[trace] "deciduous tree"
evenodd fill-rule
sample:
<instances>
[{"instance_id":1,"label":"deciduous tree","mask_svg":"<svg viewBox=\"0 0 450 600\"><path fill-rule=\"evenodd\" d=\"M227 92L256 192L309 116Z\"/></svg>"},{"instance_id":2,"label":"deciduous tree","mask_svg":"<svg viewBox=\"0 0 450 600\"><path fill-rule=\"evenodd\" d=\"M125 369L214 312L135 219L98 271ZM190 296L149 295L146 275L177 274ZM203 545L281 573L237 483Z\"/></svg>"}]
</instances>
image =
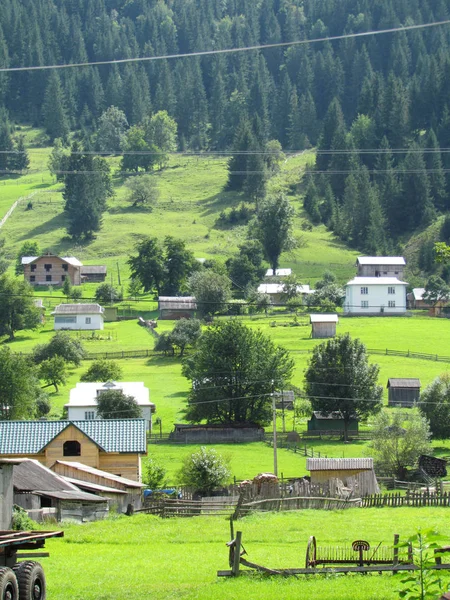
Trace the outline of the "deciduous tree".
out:
<instances>
[{"instance_id":1,"label":"deciduous tree","mask_svg":"<svg viewBox=\"0 0 450 600\"><path fill-rule=\"evenodd\" d=\"M13 420L30 419L34 417L36 408L36 400L40 396L41 392L35 366L26 358L18 354L13 354L8 347L0 347L0 420Z\"/></svg>"},{"instance_id":2,"label":"deciduous tree","mask_svg":"<svg viewBox=\"0 0 450 600\"><path fill-rule=\"evenodd\" d=\"M85 351L80 341L70 336L69 332L57 332L47 344L42 344L38 345L33 348L33 358L35 363L39 364L46 360L55 356L62 357L67 363L71 363L75 366L79 366L86 355Z\"/></svg>"},{"instance_id":3,"label":"deciduous tree","mask_svg":"<svg viewBox=\"0 0 450 600\"><path fill-rule=\"evenodd\" d=\"M214 448L209 449L202 447L197 451L185 457L183 465L179 473L179 478L181 483L187 486L193 487L196 491L202 495L209 495L213 490L226 484L231 477L231 472L228 465L229 461L219 454Z\"/></svg>"},{"instance_id":4,"label":"deciduous tree","mask_svg":"<svg viewBox=\"0 0 450 600\"><path fill-rule=\"evenodd\" d=\"M121 419L142 418L142 411L136 400L133 396L124 394L123 390L109 390L99 394L97 401L97 412L99 417L105 419Z\"/></svg>"},{"instance_id":5,"label":"deciduous tree","mask_svg":"<svg viewBox=\"0 0 450 600\"><path fill-rule=\"evenodd\" d=\"M97 382L118 381L122 379L123 371L120 365L116 362L103 359L93 360L86 372L82 374L80 380L84 382Z\"/></svg>"},{"instance_id":6,"label":"deciduous tree","mask_svg":"<svg viewBox=\"0 0 450 600\"><path fill-rule=\"evenodd\" d=\"M348 428L350 420L355 417L362 419L376 413L381 409L383 388L377 384L379 369L378 365L369 365L366 346L358 339L353 339L347 334L327 341L315 347L307 369L305 373L305 391L310 400L314 410L329 413L337 411L342 414L344 421L344 439L348 440Z\"/></svg>"},{"instance_id":7,"label":"deciduous tree","mask_svg":"<svg viewBox=\"0 0 450 600\"><path fill-rule=\"evenodd\" d=\"M429 420L430 429L434 438L441 439L445 439L450 437L450 373L445 373L434 379L432 383L421 392L420 399L418 406L424 416Z\"/></svg>"},{"instance_id":8,"label":"deciduous tree","mask_svg":"<svg viewBox=\"0 0 450 600\"><path fill-rule=\"evenodd\" d=\"M252 423L267 424L271 418L271 394L274 389L283 389L289 381L293 371L294 364L287 350L275 345L271 339L258 330L251 329L236 320L220 322L204 331L197 344L195 353L185 359L183 365L183 373L193 384L188 399L187 417L189 421L198 422L205 420L209 423Z\"/></svg>"},{"instance_id":9,"label":"deciduous tree","mask_svg":"<svg viewBox=\"0 0 450 600\"><path fill-rule=\"evenodd\" d=\"M40 310L34 305L33 298L33 289L27 282L15 279L6 274L0 275L0 336L8 336L9 340L13 340L17 331L24 329L36 329L40 324Z\"/></svg>"},{"instance_id":10,"label":"deciduous tree","mask_svg":"<svg viewBox=\"0 0 450 600\"><path fill-rule=\"evenodd\" d=\"M231 282L227 276L215 272L211 269L204 269L193 274L188 281L188 287L197 300L197 308L201 315L206 316L212 316L217 313L224 311L228 302L231 297Z\"/></svg>"}]
</instances>

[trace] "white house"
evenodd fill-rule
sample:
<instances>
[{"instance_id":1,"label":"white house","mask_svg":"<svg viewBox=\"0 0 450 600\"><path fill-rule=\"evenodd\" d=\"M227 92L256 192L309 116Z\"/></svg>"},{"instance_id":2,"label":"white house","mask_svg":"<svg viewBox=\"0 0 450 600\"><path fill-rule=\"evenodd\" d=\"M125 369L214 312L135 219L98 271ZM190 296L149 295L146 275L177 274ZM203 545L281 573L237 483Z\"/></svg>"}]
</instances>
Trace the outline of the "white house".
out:
<instances>
[{"instance_id":1,"label":"white house","mask_svg":"<svg viewBox=\"0 0 450 600\"><path fill-rule=\"evenodd\" d=\"M70 390L69 403L65 404L68 414L68 421L87 420L94 420L99 418L97 414L97 399L103 392L113 390L120 390L126 395L132 396L136 400L142 411L142 418L146 419L148 431L151 431L152 419L152 414L156 409L155 405L149 401L150 395L149 389L145 387L143 382L114 382L110 381L105 383L95 382L78 382L75 387Z\"/></svg>"},{"instance_id":2,"label":"white house","mask_svg":"<svg viewBox=\"0 0 450 600\"><path fill-rule=\"evenodd\" d=\"M286 277L291 275L293 271L289 268L285 268L283 269L276 269L275 276L278 277ZM274 276L273 269L269 268L266 272L265 276L268 277L272 277Z\"/></svg>"},{"instance_id":3,"label":"white house","mask_svg":"<svg viewBox=\"0 0 450 600\"><path fill-rule=\"evenodd\" d=\"M362 277L395 277L401 279L403 274L406 263L404 257L358 257L356 264L358 271L357 276Z\"/></svg>"},{"instance_id":4,"label":"white house","mask_svg":"<svg viewBox=\"0 0 450 600\"><path fill-rule=\"evenodd\" d=\"M278 304L283 302L283 294L284 284L280 283L264 283L259 285L257 289L258 293L262 294L266 294L270 297L273 304ZM311 290L309 285L298 285L297 288L297 293L303 297L303 299L308 295L314 293L314 290Z\"/></svg>"},{"instance_id":5,"label":"white house","mask_svg":"<svg viewBox=\"0 0 450 600\"><path fill-rule=\"evenodd\" d=\"M344 312L348 314L368 315L381 314L402 314L406 312L406 291L407 283L401 281L395 277L356 277L347 283L346 288L346 294L344 306Z\"/></svg>"},{"instance_id":6,"label":"white house","mask_svg":"<svg viewBox=\"0 0 450 600\"><path fill-rule=\"evenodd\" d=\"M79 330L103 330L104 326L104 308L97 304L59 304L51 314L54 315L54 330L66 329Z\"/></svg>"}]
</instances>

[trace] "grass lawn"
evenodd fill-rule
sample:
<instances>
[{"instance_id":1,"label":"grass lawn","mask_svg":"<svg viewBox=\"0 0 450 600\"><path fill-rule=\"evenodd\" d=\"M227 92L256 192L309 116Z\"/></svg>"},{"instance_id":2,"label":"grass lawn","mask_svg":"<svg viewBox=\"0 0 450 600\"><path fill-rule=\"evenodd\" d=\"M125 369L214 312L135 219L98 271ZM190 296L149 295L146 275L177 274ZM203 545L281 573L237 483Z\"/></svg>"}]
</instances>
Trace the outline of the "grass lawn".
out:
<instances>
[{"instance_id":1,"label":"grass lawn","mask_svg":"<svg viewBox=\"0 0 450 600\"><path fill-rule=\"evenodd\" d=\"M319 600L393 600L398 598L399 576L386 575L325 576L289 578L274 578L259 576L224 579L215 577L218 569L228 569L228 554L225 544L229 539L229 525L225 519L218 517L200 517L162 520L157 517L138 515L82 525L64 524L65 538L52 540L47 543L51 558L42 559L48 582L48 596L53 600L138 600L149 598L164 600L179 598L193 600L232 600L243 598L263 600L309 598ZM445 533L448 508L383 508L379 509L352 509L345 511L308 510L292 513L279 513L249 516L237 522L236 527L243 532L243 541L250 561L276 568L304 566L307 539L315 534L319 546L349 546L354 539L368 539L373 549L381 542L385 545L391 545L394 533L398 533L403 541L420 527L424 530L435 528Z\"/></svg>"}]
</instances>

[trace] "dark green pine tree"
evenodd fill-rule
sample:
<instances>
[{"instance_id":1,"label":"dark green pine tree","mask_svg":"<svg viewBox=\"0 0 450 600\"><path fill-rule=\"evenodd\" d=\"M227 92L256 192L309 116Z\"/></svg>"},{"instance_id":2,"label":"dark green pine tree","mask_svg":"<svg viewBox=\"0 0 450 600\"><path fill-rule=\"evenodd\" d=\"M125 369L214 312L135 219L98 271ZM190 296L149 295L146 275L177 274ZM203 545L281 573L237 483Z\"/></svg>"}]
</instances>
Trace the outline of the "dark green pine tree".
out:
<instances>
[{"instance_id":1,"label":"dark green pine tree","mask_svg":"<svg viewBox=\"0 0 450 600\"><path fill-rule=\"evenodd\" d=\"M352 138L346 132L345 125L341 124L336 130L332 141L331 148L332 153L329 168L330 173L329 180L334 196L338 202L343 198L345 187L345 183L349 172L359 164L359 159L353 152L353 145Z\"/></svg>"},{"instance_id":2,"label":"dark green pine tree","mask_svg":"<svg viewBox=\"0 0 450 600\"><path fill-rule=\"evenodd\" d=\"M410 128L409 99L409 93L405 84L391 73L388 80L385 97L385 102L384 106L385 114L384 120L386 129L386 134L393 149L400 149L408 147L408 142L411 132Z\"/></svg>"},{"instance_id":3,"label":"dark green pine tree","mask_svg":"<svg viewBox=\"0 0 450 600\"><path fill-rule=\"evenodd\" d=\"M24 139L24 135L19 135L17 141L15 149L15 153L12 155L10 155L10 167L14 170L20 171L24 171L28 169L30 163L28 153L25 146Z\"/></svg>"},{"instance_id":4,"label":"dark green pine tree","mask_svg":"<svg viewBox=\"0 0 450 600\"><path fill-rule=\"evenodd\" d=\"M326 152L332 148L332 143L337 130L341 131L345 130L345 123L343 114L340 103L336 98L330 104L324 119L322 127L322 131L318 141L317 147L319 151L323 151L322 153L318 153L316 160L316 166L318 171L326 171L328 168L333 154Z\"/></svg>"},{"instance_id":5,"label":"dark green pine tree","mask_svg":"<svg viewBox=\"0 0 450 600\"><path fill-rule=\"evenodd\" d=\"M311 93L307 92L306 94L302 94L299 101L299 121L301 130L311 143L311 144L315 145L317 141L319 128L317 119L317 115L315 103Z\"/></svg>"},{"instance_id":6,"label":"dark green pine tree","mask_svg":"<svg viewBox=\"0 0 450 600\"><path fill-rule=\"evenodd\" d=\"M290 115L292 95L292 85L286 69L283 70L280 89L277 95L276 109L274 117L272 120L272 135L279 140L283 148L286 148L289 144L290 119Z\"/></svg>"},{"instance_id":7,"label":"dark green pine tree","mask_svg":"<svg viewBox=\"0 0 450 600\"><path fill-rule=\"evenodd\" d=\"M5 172L12 168L10 165L11 163L12 152L14 148L11 132L12 127L11 127L6 110L0 108L0 176L4 176Z\"/></svg>"},{"instance_id":8,"label":"dark green pine tree","mask_svg":"<svg viewBox=\"0 0 450 600\"><path fill-rule=\"evenodd\" d=\"M443 170L442 159L438 141L435 132L431 129L426 138L426 145L427 151L425 154L425 163L427 168L430 185L430 194L432 202L437 209L444 211L449 210L450 206L450 201L446 186L445 175Z\"/></svg>"},{"instance_id":9,"label":"dark green pine tree","mask_svg":"<svg viewBox=\"0 0 450 600\"><path fill-rule=\"evenodd\" d=\"M314 181L314 176L310 175L308 179L308 183L306 189L304 197L304 208L313 224L319 224L321 220L319 193Z\"/></svg>"},{"instance_id":10,"label":"dark green pine tree","mask_svg":"<svg viewBox=\"0 0 450 600\"><path fill-rule=\"evenodd\" d=\"M257 203L265 196L267 177L267 172L266 165L260 144L255 140L253 144L250 145L246 163L246 173L244 178L243 189L244 192L249 198Z\"/></svg>"},{"instance_id":11,"label":"dark green pine tree","mask_svg":"<svg viewBox=\"0 0 450 600\"><path fill-rule=\"evenodd\" d=\"M64 94L59 76L56 70L52 70L49 75L42 110L44 125L47 133L52 141L58 137L66 141L69 131L69 127Z\"/></svg>"},{"instance_id":12,"label":"dark green pine tree","mask_svg":"<svg viewBox=\"0 0 450 600\"><path fill-rule=\"evenodd\" d=\"M400 167L402 174L402 188L403 192L400 199L400 208L399 213L403 218L399 220L398 227L400 231L411 231L420 226L428 225L435 216L435 212L430 197L430 186L426 169L425 161L420 146L416 143L411 144L408 154Z\"/></svg>"},{"instance_id":13,"label":"dark green pine tree","mask_svg":"<svg viewBox=\"0 0 450 600\"><path fill-rule=\"evenodd\" d=\"M216 149L224 149L226 146L227 133L226 128L226 120L227 104L226 87L222 73L225 73L225 69L226 65L222 59L223 57L214 60L212 70L212 85L210 105L211 135L210 133L211 146Z\"/></svg>"},{"instance_id":14,"label":"dark green pine tree","mask_svg":"<svg viewBox=\"0 0 450 600\"><path fill-rule=\"evenodd\" d=\"M398 175L395 168L394 159L389 143L385 136L381 141L375 164L375 175L374 180L378 190L378 197L382 208L386 216L388 228L393 237L397 232L397 226L399 221L403 215L398 214L399 200L401 193L401 187Z\"/></svg>"},{"instance_id":15,"label":"dark green pine tree","mask_svg":"<svg viewBox=\"0 0 450 600\"><path fill-rule=\"evenodd\" d=\"M228 179L226 189L239 191L243 189L246 173L248 169L248 156L247 152L256 145L256 140L254 136L248 120L243 120L238 126L233 144L233 151L235 154L230 158L228 166Z\"/></svg>"},{"instance_id":16,"label":"dark green pine tree","mask_svg":"<svg viewBox=\"0 0 450 600\"><path fill-rule=\"evenodd\" d=\"M100 229L102 220L102 214L106 207L106 200L112 193L112 188L108 163L103 159L89 155L80 154L81 148L80 144L74 143L72 147L72 153L69 159L68 172L65 177L65 185L63 195L65 202L65 209L68 221L68 233L76 240L92 238L94 233Z\"/></svg>"}]
</instances>

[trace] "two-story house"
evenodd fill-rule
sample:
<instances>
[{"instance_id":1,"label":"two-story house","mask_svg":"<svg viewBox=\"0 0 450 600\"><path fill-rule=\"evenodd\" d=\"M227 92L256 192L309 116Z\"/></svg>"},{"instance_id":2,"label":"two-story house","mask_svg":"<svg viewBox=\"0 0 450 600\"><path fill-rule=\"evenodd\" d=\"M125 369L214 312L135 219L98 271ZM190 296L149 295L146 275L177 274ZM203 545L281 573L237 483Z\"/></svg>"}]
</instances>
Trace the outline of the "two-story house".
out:
<instances>
[{"instance_id":1,"label":"two-story house","mask_svg":"<svg viewBox=\"0 0 450 600\"><path fill-rule=\"evenodd\" d=\"M101 282L105 281L106 275L106 266L99 265L95 266L94 265L84 266L76 257L60 257L53 254L49 253L41 256L25 256L21 258L21 263L24 268L24 278L32 285L48 285L61 286L68 277L72 285L79 285L85 282Z\"/></svg>"},{"instance_id":2,"label":"two-story house","mask_svg":"<svg viewBox=\"0 0 450 600\"><path fill-rule=\"evenodd\" d=\"M356 277L347 283L346 288L346 295L344 305L344 312L347 314L370 315L379 314L404 314L406 311L406 292L407 284L395 277Z\"/></svg>"}]
</instances>

